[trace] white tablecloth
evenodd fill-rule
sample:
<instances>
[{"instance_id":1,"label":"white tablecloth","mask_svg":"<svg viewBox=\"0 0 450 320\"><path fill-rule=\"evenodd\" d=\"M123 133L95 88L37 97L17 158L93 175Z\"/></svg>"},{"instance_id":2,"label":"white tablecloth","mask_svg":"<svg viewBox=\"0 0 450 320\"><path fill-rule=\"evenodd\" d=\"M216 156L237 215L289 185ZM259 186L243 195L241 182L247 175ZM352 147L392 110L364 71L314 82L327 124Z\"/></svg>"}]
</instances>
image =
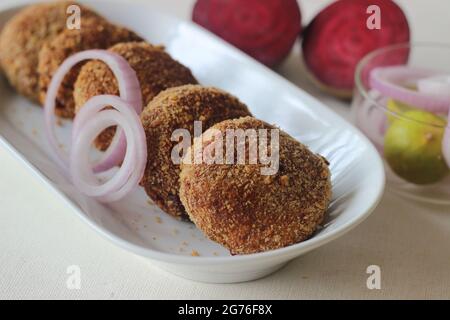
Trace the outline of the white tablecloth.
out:
<instances>
[{"instance_id":1,"label":"white tablecloth","mask_svg":"<svg viewBox=\"0 0 450 320\"><path fill-rule=\"evenodd\" d=\"M366 221L345 236L294 261L278 272L266 278L253 282L229 285L200 284L182 279L155 268L145 260L122 250L100 237L82 222L54 196L42 188L32 175L13 159L6 150L0 148L0 298L114 298L183 299L208 298L219 299L254 298L292 299L335 298L450 298L450 208L426 205L401 199L391 194L388 189L380 205ZM414 40L447 41L450 24L447 13L450 9L450 2L445 0L402 0L401 3L409 15L412 26ZM298 46L278 72L305 88L343 116L347 118L349 109L346 104L322 95L303 80L298 60ZM188 18L193 0L146 0L156 7L184 18ZM381 290L368 290L366 284L368 275L365 271L369 265L378 265L381 269ZM68 277L67 268L72 265L80 266L82 287L78 290L68 290L66 283ZM321 7L330 1L312 0L302 0L301 4L305 23ZM2 1L1 6L5 6L14 1Z\"/></svg>"}]
</instances>

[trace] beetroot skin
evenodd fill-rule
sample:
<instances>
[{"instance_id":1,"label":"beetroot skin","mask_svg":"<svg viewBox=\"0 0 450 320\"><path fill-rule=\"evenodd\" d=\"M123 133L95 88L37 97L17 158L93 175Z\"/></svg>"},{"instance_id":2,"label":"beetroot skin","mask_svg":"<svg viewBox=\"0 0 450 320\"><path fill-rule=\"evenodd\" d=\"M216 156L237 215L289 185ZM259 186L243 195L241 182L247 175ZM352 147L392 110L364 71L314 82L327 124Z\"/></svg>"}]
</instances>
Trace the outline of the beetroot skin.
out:
<instances>
[{"instance_id":1,"label":"beetroot skin","mask_svg":"<svg viewBox=\"0 0 450 320\"><path fill-rule=\"evenodd\" d=\"M193 21L204 27L266 65L272 67L280 63L287 56L301 31L301 16L300 9L296 0L226 0L197 0L193 10Z\"/></svg>"},{"instance_id":2,"label":"beetroot skin","mask_svg":"<svg viewBox=\"0 0 450 320\"><path fill-rule=\"evenodd\" d=\"M400 7L390 0L340 0L327 7L319 13L305 30L302 47L304 59L306 66L312 74L313 78L323 87L335 95L346 97L351 96L354 85L354 75L357 64L365 55L376 49L390 45L409 42L410 33L407 19ZM367 28L367 19L371 16L366 12L369 5L379 5L381 14L381 29L371 30ZM407 63L409 50L399 50L395 56L390 55L385 57L388 61L382 61L383 65Z\"/></svg>"}]
</instances>

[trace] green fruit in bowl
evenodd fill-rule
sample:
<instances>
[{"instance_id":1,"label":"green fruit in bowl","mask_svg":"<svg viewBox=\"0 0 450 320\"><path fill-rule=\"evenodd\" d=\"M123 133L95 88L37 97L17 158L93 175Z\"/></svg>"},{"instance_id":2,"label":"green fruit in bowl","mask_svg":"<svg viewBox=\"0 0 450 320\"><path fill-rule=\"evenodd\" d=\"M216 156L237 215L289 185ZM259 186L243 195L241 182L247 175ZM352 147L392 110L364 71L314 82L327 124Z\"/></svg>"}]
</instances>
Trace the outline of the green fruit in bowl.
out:
<instances>
[{"instance_id":1,"label":"green fruit in bowl","mask_svg":"<svg viewBox=\"0 0 450 320\"><path fill-rule=\"evenodd\" d=\"M409 182L416 184L431 184L439 181L446 176L449 171L442 154L442 142L446 121L440 117L428 112L417 110L403 112L402 117L408 119L397 118L393 121L386 133L384 143L384 152L385 158L392 170L399 176Z\"/></svg>"},{"instance_id":2,"label":"green fruit in bowl","mask_svg":"<svg viewBox=\"0 0 450 320\"><path fill-rule=\"evenodd\" d=\"M416 108L407 104L397 101L398 100L389 99L386 104L387 109L391 112L387 112L387 116L389 123L393 123L397 118L396 114L400 115L408 111L415 110L416 110Z\"/></svg>"}]
</instances>

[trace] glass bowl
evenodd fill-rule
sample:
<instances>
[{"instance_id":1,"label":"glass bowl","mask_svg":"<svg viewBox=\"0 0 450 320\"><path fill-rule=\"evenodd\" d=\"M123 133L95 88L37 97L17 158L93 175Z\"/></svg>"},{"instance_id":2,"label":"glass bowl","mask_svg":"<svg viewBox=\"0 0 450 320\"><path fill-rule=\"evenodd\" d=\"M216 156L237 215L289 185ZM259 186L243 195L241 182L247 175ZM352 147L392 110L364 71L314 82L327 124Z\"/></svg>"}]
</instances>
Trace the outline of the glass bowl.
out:
<instances>
[{"instance_id":1,"label":"glass bowl","mask_svg":"<svg viewBox=\"0 0 450 320\"><path fill-rule=\"evenodd\" d=\"M388 188L404 196L427 202L450 205L450 170L446 164L442 152L442 139L444 130L449 129L447 121L447 115L423 114L423 110L411 105L406 106L370 87L369 80L370 73L374 68L392 66L401 64L410 67L431 70L441 73L450 75L450 45L430 43L421 43L417 44L403 44L387 47L374 51L361 60L357 67L355 75L355 89L352 104L352 116L357 126L371 141L384 159Z\"/></svg>"}]
</instances>

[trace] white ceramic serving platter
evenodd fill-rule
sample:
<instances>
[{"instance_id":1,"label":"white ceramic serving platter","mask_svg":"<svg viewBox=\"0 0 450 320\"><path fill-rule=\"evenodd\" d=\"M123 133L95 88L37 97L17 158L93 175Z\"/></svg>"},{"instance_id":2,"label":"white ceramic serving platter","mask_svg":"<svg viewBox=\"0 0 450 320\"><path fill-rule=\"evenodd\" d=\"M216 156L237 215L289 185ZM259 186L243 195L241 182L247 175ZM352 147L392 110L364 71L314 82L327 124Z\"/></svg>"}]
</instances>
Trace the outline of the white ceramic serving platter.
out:
<instances>
[{"instance_id":1,"label":"white ceramic serving platter","mask_svg":"<svg viewBox=\"0 0 450 320\"><path fill-rule=\"evenodd\" d=\"M241 256L231 256L226 249L204 237L194 225L171 218L152 204L140 188L131 196L107 207L80 194L60 173L57 167L49 158L49 148L44 135L44 123L42 109L16 94L2 78L0 85L0 145L8 150L42 182L43 188L49 188L69 206L77 215L97 232L119 246L133 253L147 258L154 264L177 275L198 281L224 283L239 282L260 278L278 269L291 260L341 236L366 218L376 206L382 194L385 181L382 162L373 146L358 130L303 91L216 37L191 23L178 20L155 12L149 4L133 4L110 2L87 2L112 21L128 26L153 44L163 44L174 57L189 67L202 84L220 87L234 94L247 104L255 116L280 127L315 151L328 158L332 174L333 199L323 226L311 239L289 247L263 253ZM71 128L71 122L63 121L57 130L65 149ZM0 12L0 26L4 24L18 8Z\"/></svg>"}]
</instances>

